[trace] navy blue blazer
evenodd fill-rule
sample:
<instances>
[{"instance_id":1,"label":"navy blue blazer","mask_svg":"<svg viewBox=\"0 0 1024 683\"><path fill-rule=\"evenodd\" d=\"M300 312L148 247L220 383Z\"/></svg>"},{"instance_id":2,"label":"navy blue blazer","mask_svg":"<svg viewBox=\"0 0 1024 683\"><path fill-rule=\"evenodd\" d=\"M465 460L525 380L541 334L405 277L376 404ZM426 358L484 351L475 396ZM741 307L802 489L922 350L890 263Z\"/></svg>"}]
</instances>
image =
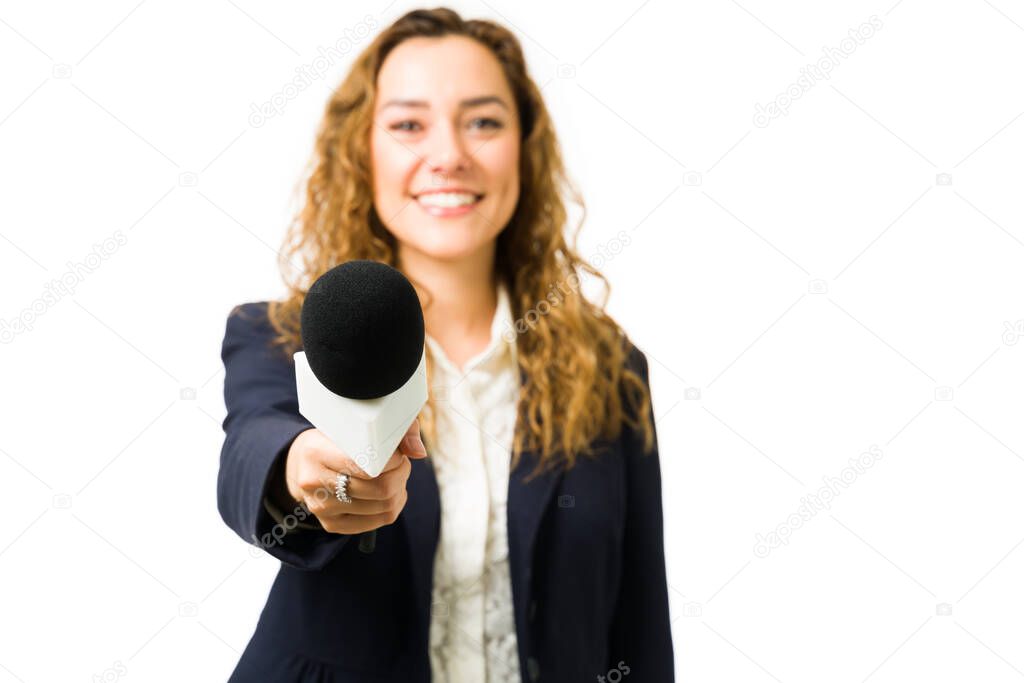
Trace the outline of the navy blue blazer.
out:
<instances>
[{"instance_id":1,"label":"navy blue blazer","mask_svg":"<svg viewBox=\"0 0 1024 683\"><path fill-rule=\"evenodd\" d=\"M297 434L313 426L298 413L294 363L267 345L273 333L266 316L266 302L241 305L243 315L229 314L221 352L225 368L225 433L217 484L218 509L225 523L247 542L260 546L282 563L254 632L229 681L292 682L426 683L430 680L429 639L433 562L439 534L440 498L429 458L412 461L407 503L395 523L379 528L374 553L361 553L357 538L319 530L293 529L283 536L262 503L269 476ZM534 452L525 452L509 480L507 515L510 569L520 667L523 681L594 682L602 676L640 683L665 683L675 680L664 556L661 481L657 448L643 455L641 437L624 424L620 438L596 442L600 457L578 459L572 470L555 469L524 483L537 460ZM631 344L628 363L648 382L647 357Z\"/></svg>"}]
</instances>

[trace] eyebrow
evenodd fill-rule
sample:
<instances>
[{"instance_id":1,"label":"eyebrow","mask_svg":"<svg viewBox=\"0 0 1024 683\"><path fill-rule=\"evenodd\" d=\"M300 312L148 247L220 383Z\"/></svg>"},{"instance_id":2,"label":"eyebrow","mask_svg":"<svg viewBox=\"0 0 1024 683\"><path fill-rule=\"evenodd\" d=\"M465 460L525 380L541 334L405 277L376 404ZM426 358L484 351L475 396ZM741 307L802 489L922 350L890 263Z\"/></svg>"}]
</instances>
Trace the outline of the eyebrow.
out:
<instances>
[{"instance_id":1,"label":"eyebrow","mask_svg":"<svg viewBox=\"0 0 1024 683\"><path fill-rule=\"evenodd\" d=\"M507 104L499 97L495 95L486 95L462 100L459 104L460 108L467 108L480 106L486 104L494 103L508 109ZM393 106L398 106L424 108L429 108L429 103L423 100L399 99L393 99L382 105L381 110Z\"/></svg>"}]
</instances>

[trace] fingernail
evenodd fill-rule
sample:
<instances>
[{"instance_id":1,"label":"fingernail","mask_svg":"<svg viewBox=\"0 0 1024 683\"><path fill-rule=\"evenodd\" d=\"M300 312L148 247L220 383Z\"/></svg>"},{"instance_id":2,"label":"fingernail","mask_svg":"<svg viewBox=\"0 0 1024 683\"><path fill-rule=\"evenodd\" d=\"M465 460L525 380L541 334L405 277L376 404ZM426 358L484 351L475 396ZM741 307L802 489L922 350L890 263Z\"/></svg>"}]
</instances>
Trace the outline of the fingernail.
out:
<instances>
[{"instance_id":1,"label":"fingernail","mask_svg":"<svg viewBox=\"0 0 1024 683\"><path fill-rule=\"evenodd\" d=\"M420 438L410 435L403 438L403 443L407 450L418 456L426 456L427 454L425 447Z\"/></svg>"}]
</instances>

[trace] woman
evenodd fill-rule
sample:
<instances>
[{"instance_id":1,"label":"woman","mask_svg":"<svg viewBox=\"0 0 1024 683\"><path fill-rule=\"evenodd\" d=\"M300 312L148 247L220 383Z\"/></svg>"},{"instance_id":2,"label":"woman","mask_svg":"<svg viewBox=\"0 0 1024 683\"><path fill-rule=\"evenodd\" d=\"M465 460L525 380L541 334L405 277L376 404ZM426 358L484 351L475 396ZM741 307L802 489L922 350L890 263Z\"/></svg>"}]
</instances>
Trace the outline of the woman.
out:
<instances>
[{"instance_id":1,"label":"woman","mask_svg":"<svg viewBox=\"0 0 1024 683\"><path fill-rule=\"evenodd\" d=\"M219 510L230 528L283 562L255 632L232 676L232 681L513 681L674 680L664 558L659 460L651 410L646 359L612 319L578 292L581 271L607 283L563 238L565 177L552 123L512 33L488 21L465 21L448 9L412 11L384 30L359 58L326 107L304 206L289 235L281 270L300 258L303 267L284 301L244 304L229 314L224 342L226 434L218 480ZM400 269L416 287L424 310L430 398L381 476L372 480L298 413L292 352L301 348L298 320L304 293L319 274L350 259L374 259ZM376 549L363 553L357 535L376 528ZM334 489L339 474L348 475L345 492Z\"/></svg>"}]
</instances>

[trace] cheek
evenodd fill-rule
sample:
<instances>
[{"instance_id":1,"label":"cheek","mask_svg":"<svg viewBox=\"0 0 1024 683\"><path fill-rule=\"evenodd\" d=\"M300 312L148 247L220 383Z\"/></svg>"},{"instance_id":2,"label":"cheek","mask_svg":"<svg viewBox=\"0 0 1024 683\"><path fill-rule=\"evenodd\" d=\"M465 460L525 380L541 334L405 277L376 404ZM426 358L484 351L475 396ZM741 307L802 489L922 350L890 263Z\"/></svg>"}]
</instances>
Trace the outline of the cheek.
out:
<instances>
[{"instance_id":1,"label":"cheek","mask_svg":"<svg viewBox=\"0 0 1024 683\"><path fill-rule=\"evenodd\" d=\"M490 149L485 148L486 154L481 156L481 162L487 170L487 174L496 181L497 189L505 195L517 195L519 184L519 150L518 143L515 139L489 145Z\"/></svg>"},{"instance_id":2,"label":"cheek","mask_svg":"<svg viewBox=\"0 0 1024 683\"><path fill-rule=\"evenodd\" d=\"M378 193L386 195L393 194L401 191L401 182L409 166L408 153L400 149L395 150L395 145L387 140L375 139L372 146L371 156L373 177Z\"/></svg>"}]
</instances>

